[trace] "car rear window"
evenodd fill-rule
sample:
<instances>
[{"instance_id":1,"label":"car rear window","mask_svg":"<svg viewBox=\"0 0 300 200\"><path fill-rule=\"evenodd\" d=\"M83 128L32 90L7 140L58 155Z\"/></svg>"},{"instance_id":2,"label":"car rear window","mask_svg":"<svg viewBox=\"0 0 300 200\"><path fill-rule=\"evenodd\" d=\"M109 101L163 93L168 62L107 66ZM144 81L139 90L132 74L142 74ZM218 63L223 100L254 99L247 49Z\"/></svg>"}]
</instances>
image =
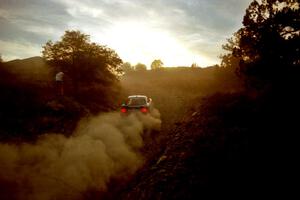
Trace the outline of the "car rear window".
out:
<instances>
[{"instance_id":1,"label":"car rear window","mask_svg":"<svg viewBox=\"0 0 300 200\"><path fill-rule=\"evenodd\" d=\"M135 106L144 105L146 104L146 99L144 98L130 98L128 101L127 105L131 106Z\"/></svg>"}]
</instances>

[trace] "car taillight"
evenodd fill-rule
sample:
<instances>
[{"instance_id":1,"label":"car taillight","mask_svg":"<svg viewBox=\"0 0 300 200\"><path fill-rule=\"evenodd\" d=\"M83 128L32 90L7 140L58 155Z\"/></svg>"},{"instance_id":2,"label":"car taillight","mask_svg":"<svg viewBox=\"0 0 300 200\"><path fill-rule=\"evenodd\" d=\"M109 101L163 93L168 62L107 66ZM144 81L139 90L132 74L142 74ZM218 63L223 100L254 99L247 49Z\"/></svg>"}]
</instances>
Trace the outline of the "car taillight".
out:
<instances>
[{"instance_id":1,"label":"car taillight","mask_svg":"<svg viewBox=\"0 0 300 200\"><path fill-rule=\"evenodd\" d=\"M143 113L147 113L148 111L148 109L144 107L139 110Z\"/></svg>"},{"instance_id":2,"label":"car taillight","mask_svg":"<svg viewBox=\"0 0 300 200\"><path fill-rule=\"evenodd\" d=\"M127 111L127 109L123 107L122 109L121 107L121 113L126 113Z\"/></svg>"}]
</instances>

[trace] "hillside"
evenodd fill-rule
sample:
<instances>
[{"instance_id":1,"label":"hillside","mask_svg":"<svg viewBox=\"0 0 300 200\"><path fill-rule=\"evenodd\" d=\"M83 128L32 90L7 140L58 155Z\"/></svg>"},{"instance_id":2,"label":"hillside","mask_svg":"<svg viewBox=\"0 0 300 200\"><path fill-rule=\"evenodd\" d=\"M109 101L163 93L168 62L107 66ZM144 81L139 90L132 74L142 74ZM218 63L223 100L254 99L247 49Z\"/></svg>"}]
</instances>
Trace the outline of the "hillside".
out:
<instances>
[{"instance_id":1,"label":"hillside","mask_svg":"<svg viewBox=\"0 0 300 200\"><path fill-rule=\"evenodd\" d=\"M202 101L202 104L196 104L192 111L191 109L180 122L170 130L170 136L163 152L152 162L150 166L141 170L132 183L122 194L120 198L125 199L189 199L212 198L222 194L223 197L228 196L232 197L244 192L248 192L250 185L257 178L261 178L255 174L257 169L252 167L258 163L253 163L250 157L254 155L251 149L256 146L252 143L249 120L255 113L254 103L247 97L240 94L216 94ZM261 187L256 185L252 192Z\"/></svg>"},{"instance_id":2,"label":"hillside","mask_svg":"<svg viewBox=\"0 0 300 200\"><path fill-rule=\"evenodd\" d=\"M171 124L177 121L193 104L194 100L207 95L222 91L233 92L240 90L241 86L237 77L232 73L219 67L201 68L192 68L180 67L178 68L166 68L159 70L141 71L128 73L121 77L121 84L123 88L124 96L132 94L144 94L152 97L156 106L161 112L163 121Z\"/></svg>"},{"instance_id":3,"label":"hillside","mask_svg":"<svg viewBox=\"0 0 300 200\"><path fill-rule=\"evenodd\" d=\"M71 137L80 119L86 116L91 116L92 108L97 108L97 105L103 106L102 102L96 102L89 99L89 102L95 104L93 107L88 107L67 94L63 97L56 96L52 88L51 73L47 74L49 70L43 70L45 66L43 62L40 58L33 58L24 60L24 66L20 60L6 63L3 69L6 74L2 79L1 86L5 94L0 98L1 102L1 119L2 123L0 129L2 143L7 141L11 144L20 145L25 141L33 143L46 133L52 132ZM182 118L197 106L202 104L202 97L206 96L215 92L222 91L234 92L234 90L239 91L238 86L233 90L232 86L238 84L237 79L227 79L227 81L219 81L220 74L227 73L222 68L215 67L205 69L179 68L166 69L155 71L134 72L124 75L120 81L122 92L121 96L124 98L130 94L144 94L150 96L161 115L162 126L160 131L154 131L151 137L145 137L143 142L144 146L140 150L145 162L141 170L147 170L149 166L159 158L166 148L170 148L168 144L172 141L175 135L174 128L182 123ZM99 192L88 194L94 197L104 196L108 198L116 191L123 191L125 183L134 179L130 179L121 181L109 181L108 192L99 194ZM113 105L121 105L121 100L115 99L110 102ZM97 96L101 96L96 93L92 93L85 97ZM8 182L2 182L2 186L6 189ZM37 75L41 72L41 76Z\"/></svg>"},{"instance_id":4,"label":"hillside","mask_svg":"<svg viewBox=\"0 0 300 200\"><path fill-rule=\"evenodd\" d=\"M296 119L291 117L291 110L297 111L299 106L292 89L288 90L282 95L281 90L269 91L260 94L243 92L241 82L230 69L213 67L209 68L174 68L151 71L132 72L124 75L120 80L120 92L123 99L132 94L145 94L152 98L155 105L161 115L161 129L152 131L150 137L144 136L142 142L136 137L130 144L138 145L137 155L142 157L144 162L138 162L133 166L125 166L132 170L120 177L113 174L105 178L104 189L86 188L84 184L80 186L86 189L81 192L72 193L72 186L65 189L71 195L75 195L74 199L197 199L205 195L214 196L214 191L223 192L222 195L238 196L236 191L255 194L264 189L264 185L268 184L275 188L281 186L281 180L286 180L286 176L279 172L277 177L273 176L273 170L280 170L276 163L288 161L286 155L292 156L294 151L286 147L296 147L293 132L298 130ZM23 66L21 61L15 61L5 66L20 70L4 71L1 86L5 95L1 97L1 125L0 130L2 142L9 141L9 145L15 145L13 149L19 147L26 141L33 144L32 148L36 148L40 145L48 147L44 143L49 135L44 133L54 132L65 141L64 145L72 144L73 140L77 141L79 146L86 140L85 135L91 133L83 131L83 138L74 131L79 121L87 116L97 119L91 130L93 135L101 133L104 138L114 136L109 130L101 128L101 123L121 123L115 128L121 128L122 131L135 130L136 127L126 128L127 123L122 122L116 113L107 113L106 118L98 118L98 114L92 114L91 108L98 108L102 103L90 100L94 105L90 107L67 95L62 98L55 96L51 88L46 84L36 84L40 81L46 83L51 77L35 82L39 68L40 58L26 59ZM12 182L5 180L0 182L1 187L0 194L7 194L6 189L14 195L14 187L19 188L20 192L27 193L32 188L22 189L23 182ZM105 140L106 148L115 152L122 143L115 150L112 140ZM87 154L85 158L100 162L105 162L99 157L92 157ZM61 151L55 145L41 152ZM111 99L111 104L121 105L121 98ZM96 146L87 145L85 148L88 152L98 148L98 142ZM36 176L47 186L49 179ZM93 170L102 169L103 165L92 166ZM7 152L8 146L1 143L0 147ZM98 141L98 136L90 140L91 144ZM31 163L28 159L29 165L40 166L39 162ZM281 131L285 136L276 135L275 131ZM44 135L44 141L36 140ZM65 195L59 194L59 198L65 199ZM97 96L101 93L91 93L90 95ZM118 110L118 106L115 107L106 109ZM71 183L73 178L64 180ZM283 148L279 152L278 143ZM59 183L59 188L67 187ZM48 159L48 155L44 154L43 158ZM60 173L50 174L55 177ZM35 178L26 180L34 182ZM31 74L30 65L34 69ZM286 106L278 107L279 103ZM86 164L88 169L90 160ZM20 159L23 163L28 161ZM286 81L285 86L290 85ZM0 154L5 158L6 154Z\"/></svg>"},{"instance_id":5,"label":"hillside","mask_svg":"<svg viewBox=\"0 0 300 200\"><path fill-rule=\"evenodd\" d=\"M35 56L37 57L33 57L25 59L19 59L10 61L5 63L4 67L19 78L25 79L27 81L33 81L42 82L51 81L53 80L50 67L46 64L43 58L41 57Z\"/></svg>"},{"instance_id":6,"label":"hillside","mask_svg":"<svg viewBox=\"0 0 300 200\"><path fill-rule=\"evenodd\" d=\"M270 89L257 93L241 89L242 83L235 79L226 79L232 81L222 81L221 75L225 73L228 78L231 73L215 68L210 69L197 69L193 71L186 69L182 71L179 69L170 69L173 79L155 79L154 72L147 73L151 81L146 88L142 80L147 80L145 75L133 76L124 85L128 84L130 89L134 88L139 92L139 86L144 89L148 88L154 95L153 99L157 99L162 115L163 123L170 122L170 126L162 126L162 132L157 137L161 139L158 143L150 141L147 153L149 161L134 177L130 183L122 188L118 188L107 199L190 199L211 198L219 196L239 198L245 196L269 195L280 194L284 191L295 191L292 182L288 181L295 171L293 158L296 154L298 147L295 133L300 131L295 117L300 109L294 91L295 79L287 80L276 88ZM161 96L157 88L165 88L166 96ZM166 77L167 72L155 72ZM188 83L184 81L185 77L192 81ZM176 89L172 90L167 85L171 85ZM176 74L176 70L181 72ZM169 102L164 104L159 102Z\"/></svg>"},{"instance_id":7,"label":"hillside","mask_svg":"<svg viewBox=\"0 0 300 200\"><path fill-rule=\"evenodd\" d=\"M169 130L162 134L169 134L162 151L152 158L152 162L139 171L130 183L110 199L140 199L144 200L157 199L188 199L215 198L219 196L233 198L282 195L290 196L297 191L292 182L296 170L294 157L297 157L298 147L295 133L300 131L295 118L290 115L292 113L296 114L299 110L299 105L293 101L288 107L285 99L276 95L254 97L245 93L218 93L203 99L200 104L195 102L189 112ZM278 102L285 102L286 108L278 108Z\"/></svg>"},{"instance_id":8,"label":"hillside","mask_svg":"<svg viewBox=\"0 0 300 200\"><path fill-rule=\"evenodd\" d=\"M75 125L67 125L69 121L78 121L73 119L68 118L76 115L75 119L87 112L98 113L96 112L112 109L116 109L123 102L118 98L113 98L114 93L120 93L120 97L124 99L127 95L134 94L144 94L153 98L155 105L161 113L163 124L163 129L167 130L174 125L192 105L193 100L200 96L204 96L219 91L223 91L236 90L238 82L236 76L229 76L225 79L220 79L226 72L222 69L217 67L205 68L166 68L162 70L134 72L128 73L121 77L120 83L123 88L111 88L111 97L108 102L102 102L101 96L95 92L87 94L76 101L71 93L72 86L68 86L68 79L66 83L66 96L61 99L57 97L54 85L54 76L53 69L47 65L41 57L34 57L26 59L10 61L5 63L2 67L1 78L1 85L3 94L0 100L2 108L1 118L4 122L2 128L2 135L18 135L18 132L25 132L21 135L33 135L47 131L56 131L63 130L70 133L71 131L63 126L71 127ZM65 116L60 123L56 118L63 112ZM32 128L32 120L37 121L35 126ZM18 123L18 126L13 126L14 123Z\"/></svg>"}]
</instances>

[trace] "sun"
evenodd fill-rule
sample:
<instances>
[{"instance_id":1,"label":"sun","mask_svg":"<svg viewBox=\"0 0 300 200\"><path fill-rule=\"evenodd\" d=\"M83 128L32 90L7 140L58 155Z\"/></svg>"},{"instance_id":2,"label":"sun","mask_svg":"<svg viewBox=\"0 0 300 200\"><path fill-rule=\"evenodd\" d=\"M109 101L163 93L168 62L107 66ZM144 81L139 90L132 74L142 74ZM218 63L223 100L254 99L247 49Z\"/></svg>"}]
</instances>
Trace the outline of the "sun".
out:
<instances>
[{"instance_id":1,"label":"sun","mask_svg":"<svg viewBox=\"0 0 300 200\"><path fill-rule=\"evenodd\" d=\"M107 29L104 35L105 41L109 47L113 48L125 62L129 62L133 64L140 62L145 64L149 67L152 61L156 59L161 59L165 66L169 67L184 66L191 66L192 63L196 63L200 66L207 66L211 64L209 60L202 56L198 54L193 52L166 31L156 28L151 27L139 22L122 22L115 24L111 28Z\"/></svg>"}]
</instances>

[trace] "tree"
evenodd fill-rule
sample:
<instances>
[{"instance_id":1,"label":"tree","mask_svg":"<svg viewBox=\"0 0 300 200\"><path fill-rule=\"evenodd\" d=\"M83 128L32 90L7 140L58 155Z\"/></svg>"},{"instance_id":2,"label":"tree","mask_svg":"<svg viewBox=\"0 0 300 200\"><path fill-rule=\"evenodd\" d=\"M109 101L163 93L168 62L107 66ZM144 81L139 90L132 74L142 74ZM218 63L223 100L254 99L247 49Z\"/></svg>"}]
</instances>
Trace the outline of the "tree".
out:
<instances>
[{"instance_id":1,"label":"tree","mask_svg":"<svg viewBox=\"0 0 300 200\"><path fill-rule=\"evenodd\" d=\"M146 71L147 69L146 65L141 63L139 63L135 65L135 70L138 71Z\"/></svg>"},{"instance_id":2,"label":"tree","mask_svg":"<svg viewBox=\"0 0 300 200\"><path fill-rule=\"evenodd\" d=\"M113 50L105 46L99 45L95 43L91 43L89 35L84 34L79 31L65 31L65 33L62 37L61 40L54 43L52 41L48 41L43 47L43 56L48 62L54 66L56 70L61 70L66 73L71 80L75 89L76 94L79 89L79 85L91 85L92 83L96 83L104 85L109 85L116 81L118 75L122 72L121 67L122 61L119 57L117 53Z\"/></svg>"},{"instance_id":3,"label":"tree","mask_svg":"<svg viewBox=\"0 0 300 200\"><path fill-rule=\"evenodd\" d=\"M2 71L3 71L2 67L3 63L3 60L1 54L0 55L0 76L4 74L3 73ZM2 77L1 76L1 78L2 78Z\"/></svg>"},{"instance_id":4,"label":"tree","mask_svg":"<svg viewBox=\"0 0 300 200\"><path fill-rule=\"evenodd\" d=\"M163 62L162 61L158 59L159 60L154 60L151 64L151 70L154 70L159 69L163 67Z\"/></svg>"},{"instance_id":5,"label":"tree","mask_svg":"<svg viewBox=\"0 0 300 200\"><path fill-rule=\"evenodd\" d=\"M121 67L122 69L125 73L130 72L134 70L134 67L130 64L132 63L126 62L124 63L123 63Z\"/></svg>"},{"instance_id":6,"label":"tree","mask_svg":"<svg viewBox=\"0 0 300 200\"><path fill-rule=\"evenodd\" d=\"M239 64L238 71L240 76L243 77L248 86L255 88L262 88L270 84L277 82L281 78L283 74L287 73L299 68L300 61L299 58L300 31L299 21L300 19L299 6L299 2L294 0L262 0L261 2L253 1L249 6L243 20L243 27L237 31L232 39L223 47L231 53L224 57L223 63L232 63L238 60Z\"/></svg>"},{"instance_id":7,"label":"tree","mask_svg":"<svg viewBox=\"0 0 300 200\"><path fill-rule=\"evenodd\" d=\"M192 63L191 68L195 68L200 67L196 64L198 63Z\"/></svg>"},{"instance_id":8,"label":"tree","mask_svg":"<svg viewBox=\"0 0 300 200\"><path fill-rule=\"evenodd\" d=\"M221 67L226 68L228 68L233 71L237 71L239 66L240 60L240 58L235 55L234 54L235 49L238 48L239 38L240 35L237 33L235 33L233 38L227 39L227 43L224 45L222 45L222 48L230 53L225 54L220 56L221 60Z\"/></svg>"}]
</instances>

